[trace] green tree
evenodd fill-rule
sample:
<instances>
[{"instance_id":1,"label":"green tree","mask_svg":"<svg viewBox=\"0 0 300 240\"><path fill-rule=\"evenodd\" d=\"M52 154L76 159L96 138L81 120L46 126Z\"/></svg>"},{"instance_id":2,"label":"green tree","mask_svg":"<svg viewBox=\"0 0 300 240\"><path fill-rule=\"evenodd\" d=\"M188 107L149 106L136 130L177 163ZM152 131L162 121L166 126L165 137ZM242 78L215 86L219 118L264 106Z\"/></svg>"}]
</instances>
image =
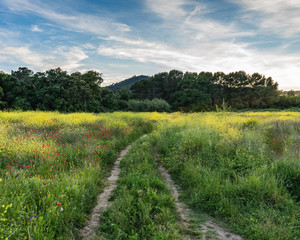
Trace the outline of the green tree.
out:
<instances>
[{"instance_id":1,"label":"green tree","mask_svg":"<svg viewBox=\"0 0 300 240\"><path fill-rule=\"evenodd\" d=\"M199 111L208 110L211 106L212 101L210 93L211 83L212 74L203 72L198 75L197 73L192 73L186 72L183 77L181 81L180 80L177 86L177 91L173 94L174 108L177 109L181 109L185 111Z\"/></svg>"}]
</instances>

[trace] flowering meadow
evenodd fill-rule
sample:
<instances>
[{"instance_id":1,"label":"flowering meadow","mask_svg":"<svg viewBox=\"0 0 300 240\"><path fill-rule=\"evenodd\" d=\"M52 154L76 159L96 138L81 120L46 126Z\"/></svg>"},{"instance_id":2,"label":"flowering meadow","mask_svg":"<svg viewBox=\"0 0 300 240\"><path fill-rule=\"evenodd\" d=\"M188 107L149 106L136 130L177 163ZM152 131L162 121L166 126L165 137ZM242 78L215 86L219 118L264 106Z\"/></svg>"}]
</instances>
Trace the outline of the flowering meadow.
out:
<instances>
[{"instance_id":1,"label":"flowering meadow","mask_svg":"<svg viewBox=\"0 0 300 240\"><path fill-rule=\"evenodd\" d=\"M230 112L219 112L221 113L165 114L152 113L149 118L156 121L154 130L149 134L133 144L132 149L123 161L120 181L113 198L113 204L104 214L98 233L101 239L186 239L186 233L200 239L205 236L199 232L203 223L209 218L206 214L212 216L233 231L239 234L245 239L261 240L290 239L296 240L300 238L300 114L291 112L234 113ZM174 204L166 190L166 186L159 179L155 165L161 164L169 170L174 180L181 189L181 198L192 210L192 222L194 229L186 229L176 223L177 216L174 212ZM210 239L217 237L213 234Z\"/></svg>"},{"instance_id":2,"label":"flowering meadow","mask_svg":"<svg viewBox=\"0 0 300 240\"><path fill-rule=\"evenodd\" d=\"M98 115L82 113L74 114L65 114L41 112L0 112L0 239L61 239L76 238L80 227L84 226L87 215L95 203L97 195L101 192L110 168L117 157L120 149L151 129L151 125L147 122L133 114L108 114Z\"/></svg>"},{"instance_id":3,"label":"flowering meadow","mask_svg":"<svg viewBox=\"0 0 300 240\"><path fill-rule=\"evenodd\" d=\"M278 239L300 239L300 113L286 112L259 112L235 113L222 112L216 113L189 114L183 118L179 117L168 124L161 125L159 129L154 132L152 142L153 148L159 153L157 161L161 162L165 167L169 169L177 184L181 186L183 192L182 196L185 201L194 211L207 213L228 224L230 228L240 234L246 239L267 239L271 240Z\"/></svg>"},{"instance_id":4,"label":"flowering meadow","mask_svg":"<svg viewBox=\"0 0 300 240\"><path fill-rule=\"evenodd\" d=\"M196 213L208 213L247 239L300 239L300 113L289 112L231 113L226 112L210 113L116 113L92 114L85 113L63 114L55 112L0 112L0 239L80 239L79 230L86 224L88 216L96 202L97 197L105 185L109 172L121 149L133 142L132 148L121 162L121 176L116 190L111 198L112 204L105 212L98 233L99 239L184 239L184 231L178 224L174 200L156 169L157 164L161 164L169 170L176 183L181 187L183 201Z\"/></svg>"}]
</instances>

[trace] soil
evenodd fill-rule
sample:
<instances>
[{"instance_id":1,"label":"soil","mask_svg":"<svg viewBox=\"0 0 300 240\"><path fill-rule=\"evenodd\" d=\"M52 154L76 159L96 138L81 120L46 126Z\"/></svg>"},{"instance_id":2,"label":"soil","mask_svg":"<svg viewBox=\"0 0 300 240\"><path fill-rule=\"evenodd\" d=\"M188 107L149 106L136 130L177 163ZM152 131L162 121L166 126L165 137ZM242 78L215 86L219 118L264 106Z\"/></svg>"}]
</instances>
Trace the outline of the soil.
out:
<instances>
[{"instance_id":1,"label":"soil","mask_svg":"<svg viewBox=\"0 0 300 240\"><path fill-rule=\"evenodd\" d=\"M129 145L126 149L122 150L111 171L111 175L110 176L107 180L108 180L107 186L105 187L103 191L98 197L97 205L95 206L90 215L89 221L86 226L82 229L81 228L80 234L83 240L93 239L96 235L96 232L99 227L101 215L108 206L109 202L108 200L113 191L116 187L117 186L117 182L120 172L120 162L122 158L126 155L130 148L130 146Z\"/></svg>"}]
</instances>

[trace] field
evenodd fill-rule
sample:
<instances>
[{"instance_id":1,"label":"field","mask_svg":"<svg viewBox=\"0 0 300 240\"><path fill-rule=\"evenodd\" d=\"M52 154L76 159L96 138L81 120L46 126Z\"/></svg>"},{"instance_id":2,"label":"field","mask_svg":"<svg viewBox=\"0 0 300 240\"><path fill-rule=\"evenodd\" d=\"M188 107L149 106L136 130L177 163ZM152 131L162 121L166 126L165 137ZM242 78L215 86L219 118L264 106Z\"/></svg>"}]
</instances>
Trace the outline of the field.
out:
<instances>
[{"instance_id":1,"label":"field","mask_svg":"<svg viewBox=\"0 0 300 240\"><path fill-rule=\"evenodd\" d=\"M95 239L185 239L186 234L192 234L199 239L203 237L200 226L208 214L246 239L300 239L300 114L291 112L238 113L199 113L195 114L123 113L88 114L86 113L64 114L45 112L0 112L0 239L80 239L79 230L84 227L90 213L106 183L109 173L121 149L132 143L131 149L121 162L121 173L117 187L110 199L111 204L104 213ZM187 229L180 223L174 199L157 169L158 164L168 169L174 181L181 189L181 200L187 204L193 213L194 230Z\"/></svg>"}]
</instances>

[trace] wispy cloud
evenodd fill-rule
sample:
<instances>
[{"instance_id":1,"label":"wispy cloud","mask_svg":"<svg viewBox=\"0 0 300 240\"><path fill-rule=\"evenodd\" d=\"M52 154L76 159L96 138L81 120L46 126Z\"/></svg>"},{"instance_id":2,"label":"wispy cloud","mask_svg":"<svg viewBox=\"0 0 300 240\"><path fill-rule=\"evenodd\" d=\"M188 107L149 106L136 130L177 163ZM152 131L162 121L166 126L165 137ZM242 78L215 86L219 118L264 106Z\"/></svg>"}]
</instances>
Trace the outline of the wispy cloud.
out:
<instances>
[{"instance_id":1,"label":"wispy cloud","mask_svg":"<svg viewBox=\"0 0 300 240\"><path fill-rule=\"evenodd\" d=\"M220 71L227 73L234 71L244 70L249 73L259 72L268 76L272 76L275 81L285 80L281 82L281 87L288 89L297 88L294 81L295 74L300 76L300 56L296 55L281 55L278 53L251 49L247 43L236 43L225 41L196 43L188 48L184 49L177 49L157 44L154 48L150 43L149 47L143 46L138 42L126 40L121 45L122 42L117 42L116 44L110 43L103 45L98 48L98 54L116 59L131 60L147 64L155 64L160 67L162 67L166 70L177 69L184 71L193 71L197 72L204 71L209 71L213 72ZM126 45L128 41L131 45Z\"/></svg>"},{"instance_id":2,"label":"wispy cloud","mask_svg":"<svg viewBox=\"0 0 300 240\"><path fill-rule=\"evenodd\" d=\"M247 19L253 23L258 25L265 30L267 30L277 34L284 38L288 38L292 36L300 33L300 1L294 0L263 0L265 1L257 0L229 0L242 6L244 10L248 12L248 17L246 14L245 19Z\"/></svg>"},{"instance_id":3,"label":"wispy cloud","mask_svg":"<svg viewBox=\"0 0 300 240\"><path fill-rule=\"evenodd\" d=\"M170 1L160 0L146 0L146 3L150 10L154 12L163 18L173 18L184 17L188 14L187 13L183 8L183 7L192 3L192 1L188 0L174 0Z\"/></svg>"},{"instance_id":4,"label":"wispy cloud","mask_svg":"<svg viewBox=\"0 0 300 240\"><path fill-rule=\"evenodd\" d=\"M233 22L229 24L227 23L219 22L206 16L206 14L210 12L209 8L205 4L190 0L187 1L183 0L177 0L169 2L162 0L147 0L148 8L152 11L158 15L163 18L165 24L169 31L173 31L173 36L180 35L184 35L187 41L192 40L210 41L213 39L221 40L220 39L252 36L256 34L252 31L241 29Z\"/></svg>"},{"instance_id":5,"label":"wispy cloud","mask_svg":"<svg viewBox=\"0 0 300 240\"><path fill-rule=\"evenodd\" d=\"M60 47L55 50L51 55L47 54L42 54L32 50L27 46L19 47L15 47L10 46L6 47L1 47L0 49L1 61L5 60L7 62L11 63L12 65L21 63L29 67L33 67L35 69L46 70L52 68L60 67L65 70L71 71L76 69L82 65L80 62L88 57L82 50L77 47Z\"/></svg>"},{"instance_id":6,"label":"wispy cloud","mask_svg":"<svg viewBox=\"0 0 300 240\"><path fill-rule=\"evenodd\" d=\"M7 8L9 12L21 18L35 16L29 24L31 31L41 33L35 34L33 39L25 37L29 35L16 26L15 31L20 31L20 35L16 32L0 29L0 62L16 65L23 64L39 71L59 66L68 71L95 69L103 73L106 82L112 82L136 74L153 74L159 71L174 69L185 71L221 71L226 72L244 70L250 73L259 72L272 77L285 89L295 87L295 76L300 75L300 56L296 51L292 54L288 51L300 42L294 37L300 34L300 27L299 3L294 0L239 0L221 0L225 5L231 2L225 17L220 17L218 13L224 9L207 0L200 1L196 0L144 0L134 14L120 8L118 14L106 8L105 12L102 8L102 3L92 3L99 8L91 12L69 7L67 3L62 3L57 0L53 2L42 0L2 0L1 4ZM265 45L271 40L278 44L276 37L280 36L285 39L285 43L274 47L262 48L259 43L254 44L254 40ZM42 41L35 42L40 36ZM140 20L141 14L145 19Z\"/></svg>"},{"instance_id":7,"label":"wispy cloud","mask_svg":"<svg viewBox=\"0 0 300 240\"><path fill-rule=\"evenodd\" d=\"M126 32L130 31L130 27L123 23L119 23L112 20L107 19L104 17L100 17L96 15L90 14L77 13L69 14L65 14L61 13L53 9L49 4L37 0L33 1L25 0L13 0L15 1L7 0L2 0L10 10L16 12L26 12L33 13L46 19L50 21L58 24L58 27L68 28L69 30L81 32L90 33L101 35L108 35L117 32Z\"/></svg>"}]
</instances>

